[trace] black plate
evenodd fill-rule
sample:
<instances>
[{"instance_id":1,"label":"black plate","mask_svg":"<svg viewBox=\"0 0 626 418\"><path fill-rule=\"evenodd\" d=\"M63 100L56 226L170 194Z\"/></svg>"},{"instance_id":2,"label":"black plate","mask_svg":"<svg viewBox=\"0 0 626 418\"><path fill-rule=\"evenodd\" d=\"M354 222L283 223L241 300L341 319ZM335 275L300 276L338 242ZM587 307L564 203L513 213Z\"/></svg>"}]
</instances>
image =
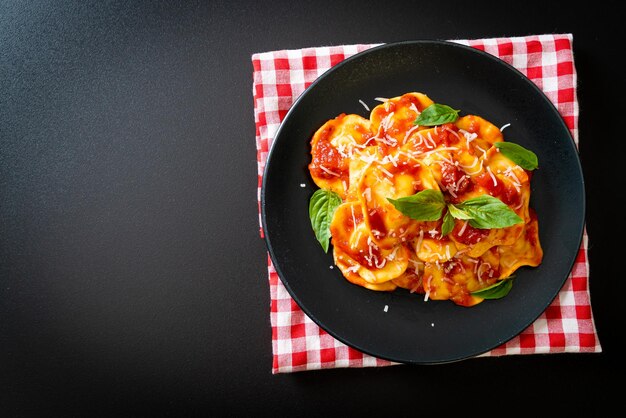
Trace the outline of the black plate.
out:
<instances>
[{"instance_id":1,"label":"black plate","mask_svg":"<svg viewBox=\"0 0 626 418\"><path fill-rule=\"evenodd\" d=\"M513 338L533 322L546 308L558 293L572 268L582 238L585 206L583 176L575 145L566 126L556 109L541 91L521 73L495 57L469 47L441 41L417 41L383 45L370 49L345 60L324 74L299 97L282 122L267 161L262 190L262 219L268 249L279 276L293 298L309 317L337 339L361 351L381 358L403 363L428 364L456 361L481 354ZM373 292L349 283L333 265L332 250L325 254L316 240L308 217L308 201L316 187L309 176L307 165L310 161L310 137L323 123L341 113L369 114L360 103L359 98L374 108L374 97L394 97L410 91L423 92L436 102L448 104L464 114L477 114L499 126L511 124L504 132L506 139L533 150L538 155L540 166L532 180L531 206L538 212L540 238L544 251L543 263L537 268L524 267L517 271L514 286L508 296L500 300L486 301L472 308L459 307L450 301L423 301L422 297L401 289L388 293Z\"/></svg>"}]
</instances>

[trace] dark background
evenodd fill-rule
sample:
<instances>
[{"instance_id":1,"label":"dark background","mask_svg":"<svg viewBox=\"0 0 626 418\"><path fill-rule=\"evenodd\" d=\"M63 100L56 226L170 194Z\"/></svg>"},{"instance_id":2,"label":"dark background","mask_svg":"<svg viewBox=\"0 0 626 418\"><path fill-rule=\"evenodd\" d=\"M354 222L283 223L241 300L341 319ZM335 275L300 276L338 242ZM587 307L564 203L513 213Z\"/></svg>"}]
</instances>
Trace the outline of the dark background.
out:
<instances>
[{"instance_id":1,"label":"dark background","mask_svg":"<svg viewBox=\"0 0 626 418\"><path fill-rule=\"evenodd\" d=\"M599 414L619 402L609 392L620 352L617 337L623 329L623 279L615 272L623 257L610 240L623 229L619 206L612 198L623 186L623 164L617 138L622 135L624 75L615 57L623 53L616 2L563 9L545 2L366 2L311 1L307 2L95 2L0 1L0 417L45 416L330 415L415 415L432 411L471 413L548 411L563 415L570 412ZM258 234L251 53L271 50L341 44L507 36L573 32L580 102L580 154L586 182L592 304L603 354L558 354L474 359L445 365L331 370L272 376L266 249Z\"/></svg>"}]
</instances>

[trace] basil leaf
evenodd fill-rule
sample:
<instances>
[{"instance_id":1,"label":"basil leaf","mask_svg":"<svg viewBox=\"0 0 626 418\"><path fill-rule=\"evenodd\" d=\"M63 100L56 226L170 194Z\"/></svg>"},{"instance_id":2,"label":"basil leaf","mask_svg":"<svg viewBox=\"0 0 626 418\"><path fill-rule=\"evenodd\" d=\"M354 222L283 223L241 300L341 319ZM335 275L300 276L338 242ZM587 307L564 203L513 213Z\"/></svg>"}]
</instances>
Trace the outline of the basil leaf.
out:
<instances>
[{"instance_id":1,"label":"basil leaf","mask_svg":"<svg viewBox=\"0 0 626 418\"><path fill-rule=\"evenodd\" d=\"M441 228L441 235L444 236L448 235L453 229L455 224L453 215L452 215L450 211L447 211L444 217Z\"/></svg>"},{"instance_id":2,"label":"basil leaf","mask_svg":"<svg viewBox=\"0 0 626 418\"><path fill-rule=\"evenodd\" d=\"M490 195L483 195L478 197L467 200L457 205L461 209L471 216L469 223L472 227L481 229L502 228L511 226L524 221L510 208L500 200Z\"/></svg>"},{"instance_id":3,"label":"basil leaf","mask_svg":"<svg viewBox=\"0 0 626 418\"><path fill-rule=\"evenodd\" d=\"M421 112L414 122L414 125L429 126L435 126L456 121L459 116L458 114L459 110L455 110L449 106L435 103L429 106Z\"/></svg>"},{"instance_id":4,"label":"basil leaf","mask_svg":"<svg viewBox=\"0 0 626 418\"><path fill-rule=\"evenodd\" d=\"M444 197L442 192L434 189L426 189L411 196L395 199L387 198L388 201L393 204L395 208L405 215L415 220L430 221L438 220L442 216L442 211L445 206Z\"/></svg>"},{"instance_id":5,"label":"basil leaf","mask_svg":"<svg viewBox=\"0 0 626 418\"><path fill-rule=\"evenodd\" d=\"M499 299L507 295L510 291L512 287L513 283L513 276L512 276L499 281L492 285L488 287L471 293L471 295L483 298L484 299Z\"/></svg>"},{"instance_id":6,"label":"basil leaf","mask_svg":"<svg viewBox=\"0 0 626 418\"><path fill-rule=\"evenodd\" d=\"M323 189L318 189L311 197L309 205L309 213L311 224L317 239L326 253L328 251L330 235L330 226L335 210L342 202L341 196L329 190Z\"/></svg>"},{"instance_id":7,"label":"basil leaf","mask_svg":"<svg viewBox=\"0 0 626 418\"><path fill-rule=\"evenodd\" d=\"M463 210L458 208L452 204L447 205L449 213L450 213L454 218L463 220L467 220L472 218L468 213Z\"/></svg>"},{"instance_id":8,"label":"basil leaf","mask_svg":"<svg viewBox=\"0 0 626 418\"><path fill-rule=\"evenodd\" d=\"M497 142L493 144L502 154L523 168L530 171L535 170L538 166L538 160L537 155L533 152L517 144L509 142Z\"/></svg>"}]
</instances>

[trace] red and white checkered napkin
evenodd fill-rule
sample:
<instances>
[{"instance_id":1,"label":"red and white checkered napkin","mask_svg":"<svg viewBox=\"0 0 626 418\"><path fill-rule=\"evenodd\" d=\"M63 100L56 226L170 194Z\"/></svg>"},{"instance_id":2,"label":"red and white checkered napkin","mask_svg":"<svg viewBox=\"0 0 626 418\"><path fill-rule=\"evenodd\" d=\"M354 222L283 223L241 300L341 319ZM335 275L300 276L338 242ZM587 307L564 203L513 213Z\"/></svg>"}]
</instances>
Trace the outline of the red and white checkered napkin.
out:
<instances>
[{"instance_id":1,"label":"red and white checkered napkin","mask_svg":"<svg viewBox=\"0 0 626 418\"><path fill-rule=\"evenodd\" d=\"M342 60L375 45L344 45L257 53L252 56L254 82L253 88L258 170L258 196L259 200L266 158L279 125L294 101L317 77ZM326 368L384 366L395 364L360 352L336 340L307 317L290 296L278 276L268 255L268 267L270 287L273 360L273 373L283 373ZM587 235L585 231L580 249L571 273L559 294L542 315L518 336L481 356L569 352L601 352L601 347L597 335L591 308L588 282ZM454 41L487 52L516 67L538 86L556 106L578 145L578 117L579 111L576 93L576 76L572 48L572 34L551 35Z\"/></svg>"}]
</instances>

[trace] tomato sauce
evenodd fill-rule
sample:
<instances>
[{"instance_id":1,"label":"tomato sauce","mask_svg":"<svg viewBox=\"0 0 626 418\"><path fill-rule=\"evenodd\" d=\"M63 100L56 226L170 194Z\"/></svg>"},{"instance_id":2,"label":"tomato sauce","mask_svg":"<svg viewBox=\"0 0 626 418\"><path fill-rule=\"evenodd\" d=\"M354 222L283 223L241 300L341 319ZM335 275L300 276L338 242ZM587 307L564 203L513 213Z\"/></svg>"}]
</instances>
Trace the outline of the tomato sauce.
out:
<instances>
[{"instance_id":1,"label":"tomato sauce","mask_svg":"<svg viewBox=\"0 0 626 418\"><path fill-rule=\"evenodd\" d=\"M499 276L499 266L493 266L488 263L480 263L478 269L478 275L479 273L478 279L481 281L489 283L487 284L492 284L496 281Z\"/></svg>"},{"instance_id":2,"label":"tomato sauce","mask_svg":"<svg viewBox=\"0 0 626 418\"><path fill-rule=\"evenodd\" d=\"M320 178L332 179L337 176L331 173L337 174L342 178L348 178L348 173L349 163L347 159L343 158L336 148L332 146L328 139L334 131L334 127L330 126L322 132L316 143L312 146L312 163L308 166L312 174ZM322 167L326 169L325 171Z\"/></svg>"},{"instance_id":3,"label":"tomato sauce","mask_svg":"<svg viewBox=\"0 0 626 418\"><path fill-rule=\"evenodd\" d=\"M444 191L448 192L451 196L450 200L455 204L458 200L458 195L472 190L473 184L462 169L455 165L445 162L441 166L441 172L442 174L441 183L445 190Z\"/></svg>"},{"instance_id":4,"label":"tomato sauce","mask_svg":"<svg viewBox=\"0 0 626 418\"><path fill-rule=\"evenodd\" d=\"M520 204L521 200L520 194L512 184L506 184L495 176L493 177L487 172L483 172L475 178L476 183L486 189L490 195L498 198L507 205L515 207ZM494 185L494 177L496 181Z\"/></svg>"},{"instance_id":5,"label":"tomato sauce","mask_svg":"<svg viewBox=\"0 0 626 418\"><path fill-rule=\"evenodd\" d=\"M388 167L385 166L386 170L393 174L394 176L398 174L405 174L410 175L413 177L418 178L422 167L420 164L415 161L404 155L398 155L397 166L392 165Z\"/></svg>"},{"instance_id":6,"label":"tomato sauce","mask_svg":"<svg viewBox=\"0 0 626 418\"><path fill-rule=\"evenodd\" d=\"M460 141L460 137L458 133L458 128L453 123L447 123L440 126L435 127L434 132L432 136L438 146L443 145L447 147L452 146L456 144Z\"/></svg>"},{"instance_id":7,"label":"tomato sauce","mask_svg":"<svg viewBox=\"0 0 626 418\"><path fill-rule=\"evenodd\" d=\"M537 218L536 212L531 208L529 208L529 214L531 222L527 224L526 231L525 230L526 238L527 242L534 248L539 245L538 240Z\"/></svg>"},{"instance_id":8,"label":"tomato sauce","mask_svg":"<svg viewBox=\"0 0 626 418\"><path fill-rule=\"evenodd\" d=\"M481 229L472 227L469 223L469 220L463 231L464 222L456 222L452 233L454 237L457 241L467 245L475 244L485 237L489 234L489 229ZM459 233L463 230L462 234Z\"/></svg>"},{"instance_id":9,"label":"tomato sauce","mask_svg":"<svg viewBox=\"0 0 626 418\"><path fill-rule=\"evenodd\" d=\"M510 206L517 207L521 202L521 198L520 194L517 190L513 185L506 185L504 189L504 194L500 195L500 199L506 204Z\"/></svg>"},{"instance_id":10,"label":"tomato sauce","mask_svg":"<svg viewBox=\"0 0 626 418\"><path fill-rule=\"evenodd\" d=\"M459 260L448 260L450 261L446 261L443 265L443 270L446 275L450 277L460 273L464 272L464 266L463 266L461 261Z\"/></svg>"}]
</instances>

